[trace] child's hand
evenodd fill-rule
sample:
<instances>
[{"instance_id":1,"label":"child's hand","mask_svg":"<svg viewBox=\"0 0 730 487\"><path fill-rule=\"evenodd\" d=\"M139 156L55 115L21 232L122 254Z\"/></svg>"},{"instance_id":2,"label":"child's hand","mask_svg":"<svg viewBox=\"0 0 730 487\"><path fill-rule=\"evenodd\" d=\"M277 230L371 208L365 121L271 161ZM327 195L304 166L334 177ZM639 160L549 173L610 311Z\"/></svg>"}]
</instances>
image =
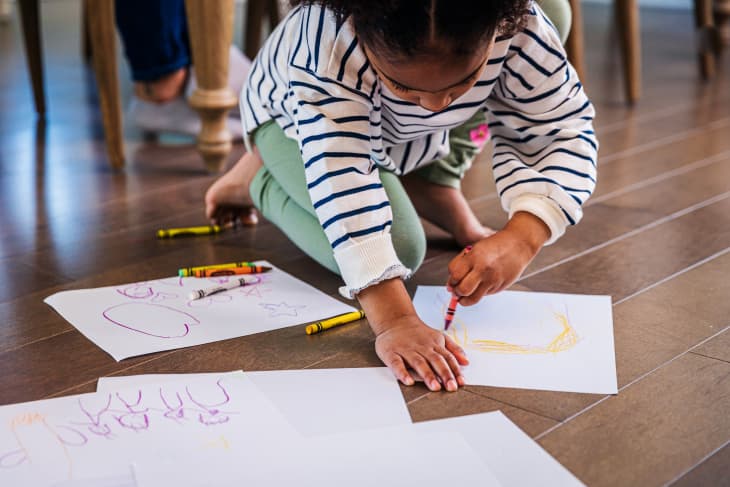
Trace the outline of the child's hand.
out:
<instances>
[{"instance_id":1,"label":"child's hand","mask_svg":"<svg viewBox=\"0 0 730 487\"><path fill-rule=\"evenodd\" d=\"M504 229L476 243L470 252L463 252L453 259L448 266L450 276L446 288L460 296L459 303L463 305L474 305L485 295L497 293L514 283L550 236L549 229L541 220L529 213L517 212Z\"/></svg>"},{"instance_id":2,"label":"child's hand","mask_svg":"<svg viewBox=\"0 0 730 487\"><path fill-rule=\"evenodd\" d=\"M419 374L431 391L439 391L443 385L447 391L456 391L459 386L463 386L465 382L459 366L469 364L464 351L449 337L427 326L416 315L408 315L390 323L389 327L377 335L375 345L377 355L391 370L400 381L406 385L412 385L414 380L407 370L408 366Z\"/></svg>"}]
</instances>

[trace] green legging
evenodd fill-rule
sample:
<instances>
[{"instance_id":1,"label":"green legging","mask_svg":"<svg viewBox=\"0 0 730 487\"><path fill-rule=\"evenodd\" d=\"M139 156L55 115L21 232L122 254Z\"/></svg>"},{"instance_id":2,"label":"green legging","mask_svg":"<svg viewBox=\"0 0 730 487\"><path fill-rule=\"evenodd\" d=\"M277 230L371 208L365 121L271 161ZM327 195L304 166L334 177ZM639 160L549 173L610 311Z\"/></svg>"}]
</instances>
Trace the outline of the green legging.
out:
<instances>
[{"instance_id":1,"label":"green legging","mask_svg":"<svg viewBox=\"0 0 730 487\"><path fill-rule=\"evenodd\" d=\"M259 127L253 135L253 141L259 150L264 166L255 176L249 188L254 204L265 217L280 228L302 251L333 272L340 274L331 246L316 216L306 185L304 166L297 142L287 137L276 122L270 121ZM422 263L426 250L425 234L416 211L397 175L380 169L380 178L389 200L393 215L391 235L396 253L403 264L414 272ZM461 126L452 130L449 137L452 149L449 155L417 171L420 176L434 183L458 188L462 177L479 149L471 140L469 133L477 127L486 123L483 112L479 111L474 117Z\"/></svg>"}]
</instances>

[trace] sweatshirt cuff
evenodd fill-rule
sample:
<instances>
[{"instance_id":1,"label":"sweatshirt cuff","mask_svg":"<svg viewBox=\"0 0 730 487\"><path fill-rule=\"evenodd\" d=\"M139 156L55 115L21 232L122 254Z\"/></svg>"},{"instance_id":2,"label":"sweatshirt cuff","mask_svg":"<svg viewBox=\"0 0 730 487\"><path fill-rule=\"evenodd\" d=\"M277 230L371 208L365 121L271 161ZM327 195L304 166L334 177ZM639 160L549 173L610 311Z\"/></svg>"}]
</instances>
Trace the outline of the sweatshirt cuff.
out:
<instances>
[{"instance_id":1,"label":"sweatshirt cuff","mask_svg":"<svg viewBox=\"0 0 730 487\"><path fill-rule=\"evenodd\" d=\"M354 299L357 294L364 289L383 281L398 277L405 279L411 277L412 271L403 265L395 253L390 234L386 233L359 242L355 242L342 249L335 249L334 256L340 270L345 286L339 288L340 295L349 299Z\"/></svg>"},{"instance_id":2,"label":"sweatshirt cuff","mask_svg":"<svg viewBox=\"0 0 730 487\"><path fill-rule=\"evenodd\" d=\"M551 233L549 240L544 245L550 245L563 235L569 223L556 203L549 198L545 196L534 194L524 194L514 199L510 205L509 214L510 220L516 212L522 211L530 213L539 218L547 225Z\"/></svg>"}]
</instances>

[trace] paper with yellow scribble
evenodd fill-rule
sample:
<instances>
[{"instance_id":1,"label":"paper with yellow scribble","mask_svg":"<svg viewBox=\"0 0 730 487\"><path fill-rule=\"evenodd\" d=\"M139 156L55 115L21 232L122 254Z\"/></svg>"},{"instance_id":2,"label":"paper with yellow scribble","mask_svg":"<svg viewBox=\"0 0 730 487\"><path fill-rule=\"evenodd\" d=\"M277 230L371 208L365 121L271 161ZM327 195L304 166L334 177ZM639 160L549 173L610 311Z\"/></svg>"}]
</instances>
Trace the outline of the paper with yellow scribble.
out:
<instances>
[{"instance_id":1,"label":"paper with yellow scribble","mask_svg":"<svg viewBox=\"0 0 730 487\"><path fill-rule=\"evenodd\" d=\"M610 296L582 295L512 291L505 291L498 294L484 297L478 304L471 306L458 306L450 329L444 332L465 349L471 363L463 371L468 384L503 387L593 393L617 393L617 388L611 300ZM421 319L432 328L443 330L445 313L451 296L443 286L419 286L414 299L414 304Z\"/></svg>"}]
</instances>

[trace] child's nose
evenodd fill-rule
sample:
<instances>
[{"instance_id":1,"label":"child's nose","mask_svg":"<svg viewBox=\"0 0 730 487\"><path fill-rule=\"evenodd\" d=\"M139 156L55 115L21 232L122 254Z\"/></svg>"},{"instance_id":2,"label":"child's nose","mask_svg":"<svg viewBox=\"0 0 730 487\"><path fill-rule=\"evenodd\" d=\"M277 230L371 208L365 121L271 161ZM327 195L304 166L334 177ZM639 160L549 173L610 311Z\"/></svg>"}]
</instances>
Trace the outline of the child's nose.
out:
<instances>
[{"instance_id":1,"label":"child's nose","mask_svg":"<svg viewBox=\"0 0 730 487\"><path fill-rule=\"evenodd\" d=\"M449 93L443 94L435 94L421 95L419 98L419 105L425 109L430 111L435 112L439 111L445 108L451 103L452 99Z\"/></svg>"}]
</instances>

